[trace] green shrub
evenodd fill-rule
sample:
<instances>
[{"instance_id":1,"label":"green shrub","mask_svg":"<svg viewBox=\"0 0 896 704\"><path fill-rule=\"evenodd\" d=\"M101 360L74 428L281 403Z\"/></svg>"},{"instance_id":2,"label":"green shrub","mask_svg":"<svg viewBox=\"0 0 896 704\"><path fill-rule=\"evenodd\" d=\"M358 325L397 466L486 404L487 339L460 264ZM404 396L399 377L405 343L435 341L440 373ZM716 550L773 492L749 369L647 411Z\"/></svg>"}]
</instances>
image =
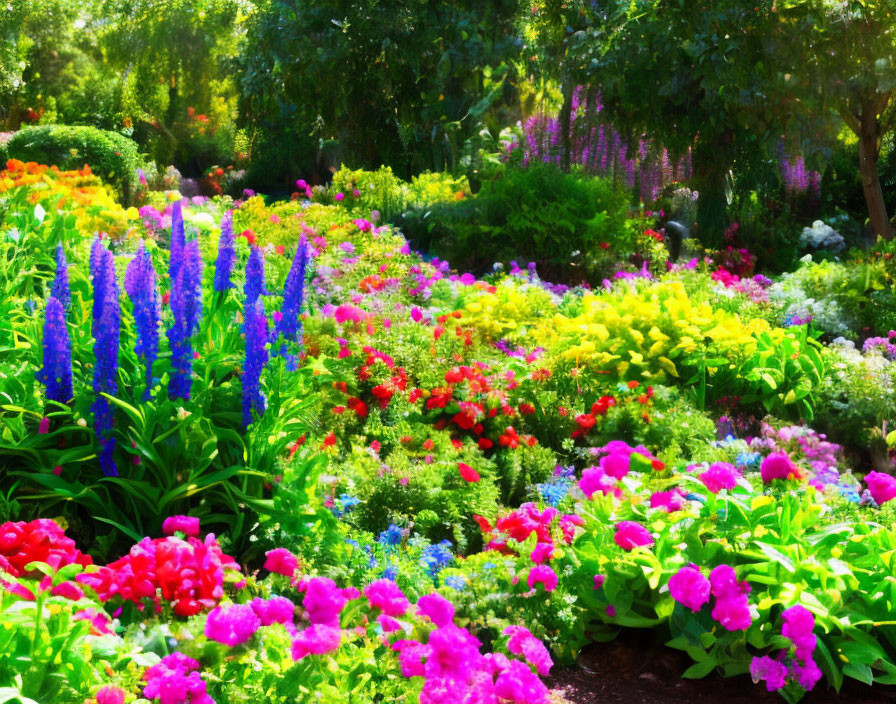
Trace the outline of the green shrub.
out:
<instances>
[{"instance_id":1,"label":"green shrub","mask_svg":"<svg viewBox=\"0 0 896 704\"><path fill-rule=\"evenodd\" d=\"M22 128L9 141L7 147L8 157L57 166L61 169L78 169L88 164L93 172L114 186L124 200L128 201L133 191L136 179L136 170L140 164L136 143L120 134L91 127L55 125Z\"/></svg>"},{"instance_id":2,"label":"green shrub","mask_svg":"<svg viewBox=\"0 0 896 704\"><path fill-rule=\"evenodd\" d=\"M625 244L637 234L626 225L629 195L610 180L565 173L550 165L539 165L521 169L510 168L497 172L491 180L485 182L476 197L436 205L431 208L409 213L403 225L408 235L418 246L450 261L460 268L482 272L495 262L535 261L548 272L560 277L575 274L606 275L600 264L603 244L617 252L632 249Z\"/></svg>"}]
</instances>

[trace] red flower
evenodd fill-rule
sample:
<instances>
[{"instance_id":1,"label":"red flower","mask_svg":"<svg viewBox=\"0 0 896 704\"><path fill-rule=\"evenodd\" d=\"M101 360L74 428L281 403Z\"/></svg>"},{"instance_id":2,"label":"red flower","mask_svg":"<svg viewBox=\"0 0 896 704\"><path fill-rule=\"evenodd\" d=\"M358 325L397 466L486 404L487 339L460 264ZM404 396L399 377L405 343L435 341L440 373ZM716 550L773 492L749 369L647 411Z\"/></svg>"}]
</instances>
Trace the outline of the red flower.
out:
<instances>
[{"instance_id":1,"label":"red flower","mask_svg":"<svg viewBox=\"0 0 896 704\"><path fill-rule=\"evenodd\" d=\"M331 431L325 438L323 442L324 447L330 447L336 445L337 441L335 434Z\"/></svg>"},{"instance_id":2,"label":"red flower","mask_svg":"<svg viewBox=\"0 0 896 704\"><path fill-rule=\"evenodd\" d=\"M521 403L519 406L519 412L523 415L531 415L535 413L536 409L534 405L530 403Z\"/></svg>"},{"instance_id":3,"label":"red flower","mask_svg":"<svg viewBox=\"0 0 896 704\"><path fill-rule=\"evenodd\" d=\"M469 465L463 462L458 462L459 473L464 480L469 483L474 483L480 481L480 475Z\"/></svg>"}]
</instances>

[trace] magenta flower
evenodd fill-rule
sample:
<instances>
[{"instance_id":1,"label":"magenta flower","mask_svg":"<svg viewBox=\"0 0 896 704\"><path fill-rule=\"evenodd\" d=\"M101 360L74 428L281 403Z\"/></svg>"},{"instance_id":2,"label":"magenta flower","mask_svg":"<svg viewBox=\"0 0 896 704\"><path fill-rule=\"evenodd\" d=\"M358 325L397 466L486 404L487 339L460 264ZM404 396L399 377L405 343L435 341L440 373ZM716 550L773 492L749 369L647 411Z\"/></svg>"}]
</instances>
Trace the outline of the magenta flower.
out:
<instances>
[{"instance_id":1,"label":"magenta flower","mask_svg":"<svg viewBox=\"0 0 896 704\"><path fill-rule=\"evenodd\" d=\"M540 704L547 701L548 690L538 677L526 665L519 661L512 661L507 669L500 674L495 682L494 693L499 699L518 703L533 704Z\"/></svg>"},{"instance_id":2,"label":"magenta flower","mask_svg":"<svg viewBox=\"0 0 896 704\"><path fill-rule=\"evenodd\" d=\"M286 597L276 596L269 599L256 598L250 603L251 607L263 626L267 626L277 623L285 625L292 624L295 610L295 604Z\"/></svg>"},{"instance_id":3,"label":"magenta flower","mask_svg":"<svg viewBox=\"0 0 896 704\"><path fill-rule=\"evenodd\" d=\"M198 536L200 533L200 519L183 515L175 515L165 519L162 526L162 530L164 534L170 536L177 532L183 533L187 536Z\"/></svg>"},{"instance_id":4,"label":"magenta flower","mask_svg":"<svg viewBox=\"0 0 896 704\"><path fill-rule=\"evenodd\" d=\"M384 613L394 617L403 616L407 611L410 604L398 586L389 579L380 579L368 585L364 590L364 594L368 599L372 607L380 609Z\"/></svg>"},{"instance_id":5,"label":"magenta flower","mask_svg":"<svg viewBox=\"0 0 896 704\"><path fill-rule=\"evenodd\" d=\"M693 563L682 568L668 580L670 593L674 600L696 613L709 601L711 585L709 581Z\"/></svg>"},{"instance_id":6,"label":"magenta flower","mask_svg":"<svg viewBox=\"0 0 896 704\"><path fill-rule=\"evenodd\" d=\"M234 604L226 607L216 607L208 614L205 626L205 634L207 638L232 647L247 642L263 624L251 606L247 604Z\"/></svg>"},{"instance_id":7,"label":"magenta flower","mask_svg":"<svg viewBox=\"0 0 896 704\"><path fill-rule=\"evenodd\" d=\"M290 551L284 548L277 548L266 553L266 560L263 568L269 571L275 573L290 577L293 576L298 567L298 560Z\"/></svg>"},{"instance_id":8,"label":"magenta flower","mask_svg":"<svg viewBox=\"0 0 896 704\"><path fill-rule=\"evenodd\" d=\"M662 508L669 513L682 510L686 504L685 496L680 489L676 488L671 490L662 492L655 492L651 495L650 502L651 508Z\"/></svg>"},{"instance_id":9,"label":"magenta flower","mask_svg":"<svg viewBox=\"0 0 896 704\"><path fill-rule=\"evenodd\" d=\"M509 626L503 631L503 635L510 636L507 645L508 650L514 654L523 656L529 663L535 667L539 675L546 676L550 673L553 662L547 649L542 642L523 626Z\"/></svg>"},{"instance_id":10,"label":"magenta flower","mask_svg":"<svg viewBox=\"0 0 896 704\"><path fill-rule=\"evenodd\" d=\"M741 475L735 467L729 463L717 462L710 465L707 470L697 476L711 493L716 494L723 489L731 491L736 485L737 480Z\"/></svg>"},{"instance_id":11,"label":"magenta flower","mask_svg":"<svg viewBox=\"0 0 896 704\"><path fill-rule=\"evenodd\" d=\"M401 668L402 676L408 678L417 676L421 677L425 675L425 668L423 663L423 659L428 658L431 653L431 648L421 643L411 640L397 640L392 646L394 650L398 652L398 658Z\"/></svg>"},{"instance_id":12,"label":"magenta flower","mask_svg":"<svg viewBox=\"0 0 896 704\"><path fill-rule=\"evenodd\" d=\"M332 579L320 577L314 577L304 582L299 588L306 593L302 605L307 613L309 621L314 625L323 625L339 628L339 615L350 597L344 591L338 588Z\"/></svg>"},{"instance_id":13,"label":"magenta flower","mask_svg":"<svg viewBox=\"0 0 896 704\"><path fill-rule=\"evenodd\" d=\"M593 582L593 589L598 589L602 588L605 582L606 578L604 575L597 574L599 575L594 575Z\"/></svg>"},{"instance_id":14,"label":"magenta flower","mask_svg":"<svg viewBox=\"0 0 896 704\"><path fill-rule=\"evenodd\" d=\"M539 542L531 552L530 557L533 562L540 565L548 562L553 558L554 548L552 544L547 542Z\"/></svg>"},{"instance_id":15,"label":"magenta flower","mask_svg":"<svg viewBox=\"0 0 896 704\"><path fill-rule=\"evenodd\" d=\"M95 696L97 704L124 704L125 696L125 692L120 688L112 686L106 686L98 690Z\"/></svg>"},{"instance_id":16,"label":"magenta flower","mask_svg":"<svg viewBox=\"0 0 896 704\"><path fill-rule=\"evenodd\" d=\"M455 609L452 603L447 599L437 593L433 593L424 596L419 599L417 603L417 607L420 614L430 619L436 626L441 627L446 626L452 622L455 614Z\"/></svg>"},{"instance_id":17,"label":"magenta flower","mask_svg":"<svg viewBox=\"0 0 896 704\"><path fill-rule=\"evenodd\" d=\"M341 632L339 628L322 625L313 625L296 635L292 645L292 655L294 660L298 661L311 654L325 654L337 650L341 641Z\"/></svg>"},{"instance_id":18,"label":"magenta flower","mask_svg":"<svg viewBox=\"0 0 896 704\"><path fill-rule=\"evenodd\" d=\"M790 639L796 650L796 658L806 661L811 659L816 646L816 637L813 633L815 624L814 617L806 608L800 605L795 605L785 610L782 615L783 620L782 635Z\"/></svg>"},{"instance_id":19,"label":"magenta flower","mask_svg":"<svg viewBox=\"0 0 896 704\"><path fill-rule=\"evenodd\" d=\"M713 569L710 574L711 592L717 598L711 616L729 631L746 630L753 623L746 594L751 590L746 582L738 582L733 568L727 565L720 565Z\"/></svg>"},{"instance_id":20,"label":"magenta flower","mask_svg":"<svg viewBox=\"0 0 896 704\"><path fill-rule=\"evenodd\" d=\"M767 691L774 692L784 688L788 669L784 664L767 656L754 657L750 665L750 674L755 684L765 680Z\"/></svg>"},{"instance_id":21,"label":"magenta flower","mask_svg":"<svg viewBox=\"0 0 896 704\"><path fill-rule=\"evenodd\" d=\"M403 630L401 622L385 614L380 614L376 620L383 632L388 634L396 631Z\"/></svg>"},{"instance_id":22,"label":"magenta flower","mask_svg":"<svg viewBox=\"0 0 896 704\"><path fill-rule=\"evenodd\" d=\"M882 505L896 497L896 478L890 475L874 471L866 474L865 481L868 485L872 497L877 504Z\"/></svg>"},{"instance_id":23,"label":"magenta flower","mask_svg":"<svg viewBox=\"0 0 896 704\"><path fill-rule=\"evenodd\" d=\"M530 570L528 575L527 582L530 589L534 589L536 584L541 583L546 592L551 592L556 589L558 582L558 578L553 569L546 565L537 565Z\"/></svg>"},{"instance_id":24,"label":"magenta flower","mask_svg":"<svg viewBox=\"0 0 896 704\"><path fill-rule=\"evenodd\" d=\"M578 484L580 489L588 499L591 499L596 492L601 491L604 495L613 494L616 496L621 496L621 491L618 485L618 480L607 474L603 467L594 466L584 470Z\"/></svg>"},{"instance_id":25,"label":"magenta flower","mask_svg":"<svg viewBox=\"0 0 896 704\"><path fill-rule=\"evenodd\" d=\"M781 452L774 452L765 457L762 462L760 467L760 471L763 482L768 483L776 479L802 478L801 472L791 460L787 453Z\"/></svg>"},{"instance_id":26,"label":"magenta flower","mask_svg":"<svg viewBox=\"0 0 896 704\"><path fill-rule=\"evenodd\" d=\"M616 524L614 537L614 541L622 550L630 551L637 547L648 547L653 545L655 541L648 530L639 523L632 521L623 521Z\"/></svg>"}]
</instances>

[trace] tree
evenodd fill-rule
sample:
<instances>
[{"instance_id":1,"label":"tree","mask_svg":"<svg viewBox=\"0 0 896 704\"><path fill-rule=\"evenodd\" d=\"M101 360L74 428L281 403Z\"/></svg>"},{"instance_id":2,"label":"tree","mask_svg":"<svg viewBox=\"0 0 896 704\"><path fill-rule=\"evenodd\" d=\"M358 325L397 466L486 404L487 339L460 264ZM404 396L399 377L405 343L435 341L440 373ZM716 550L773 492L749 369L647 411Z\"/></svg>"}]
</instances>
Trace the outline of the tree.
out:
<instances>
[{"instance_id":1,"label":"tree","mask_svg":"<svg viewBox=\"0 0 896 704\"><path fill-rule=\"evenodd\" d=\"M776 13L776 0L757 0L748 6L738 0L715 0L706 3L693 0L599 0L561 4L559 16L567 28L567 49L564 66L567 84L593 85L602 95L603 111L620 131L628 131L634 139L645 133L676 153L693 147L694 182L699 193L698 224L700 236L708 246L720 243L726 226L726 178L733 164L754 158L772 140L778 139L794 111L793 104L798 98L790 52L784 44L787 36Z\"/></svg>"},{"instance_id":2,"label":"tree","mask_svg":"<svg viewBox=\"0 0 896 704\"><path fill-rule=\"evenodd\" d=\"M890 222L878 172L878 160L882 142L896 127L896 4L891 0L871 2L860 0L810 0L806 2L782 2L781 12L790 19L791 45L804 60L799 71L810 80L810 93L816 107L835 111L858 139L860 175L869 218L874 233L890 240L894 233Z\"/></svg>"},{"instance_id":3,"label":"tree","mask_svg":"<svg viewBox=\"0 0 896 704\"><path fill-rule=\"evenodd\" d=\"M467 135L473 134L491 106L504 100L510 69L507 62L519 52L514 26L518 5L517 0L465 0L461 2L435 3L422 0L269 0L261 4L251 18L238 72L242 96L241 111L245 124L270 142L269 134L288 134L313 148L315 141L336 140L351 165L373 167L387 162L402 176L424 169L455 164L459 145ZM289 164L279 164L276 168L287 173Z\"/></svg>"}]
</instances>

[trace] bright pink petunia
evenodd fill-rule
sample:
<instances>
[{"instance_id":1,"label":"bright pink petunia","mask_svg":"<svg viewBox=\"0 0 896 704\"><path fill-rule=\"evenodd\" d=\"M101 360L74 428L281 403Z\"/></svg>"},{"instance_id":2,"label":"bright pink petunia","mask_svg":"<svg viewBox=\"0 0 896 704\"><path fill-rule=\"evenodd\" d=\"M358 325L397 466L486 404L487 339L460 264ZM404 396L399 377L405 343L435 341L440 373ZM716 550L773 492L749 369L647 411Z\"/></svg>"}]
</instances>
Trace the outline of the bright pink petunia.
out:
<instances>
[{"instance_id":1,"label":"bright pink petunia","mask_svg":"<svg viewBox=\"0 0 896 704\"><path fill-rule=\"evenodd\" d=\"M273 550L266 552L266 560L264 564L264 569L274 573L280 574L285 576L292 577L298 567L298 559L288 550L284 548L276 548Z\"/></svg>"},{"instance_id":2,"label":"bright pink petunia","mask_svg":"<svg viewBox=\"0 0 896 704\"><path fill-rule=\"evenodd\" d=\"M188 536L198 536L200 533L200 519L183 515L175 515L165 519L162 526L162 530L165 535L174 535L175 532L181 532Z\"/></svg>"},{"instance_id":3,"label":"bright pink petunia","mask_svg":"<svg viewBox=\"0 0 896 704\"><path fill-rule=\"evenodd\" d=\"M417 607L420 614L430 619L436 626L441 627L446 626L452 622L455 614L455 609L452 603L447 599L437 593L432 593L419 598L417 602Z\"/></svg>"},{"instance_id":4,"label":"bright pink petunia","mask_svg":"<svg viewBox=\"0 0 896 704\"><path fill-rule=\"evenodd\" d=\"M409 602L398 586L389 579L380 579L369 584L364 590L364 594L368 599L372 607L380 609L384 613L394 617L403 616L409 608Z\"/></svg>"},{"instance_id":5,"label":"bright pink petunia","mask_svg":"<svg viewBox=\"0 0 896 704\"><path fill-rule=\"evenodd\" d=\"M546 592L551 592L555 590L558 583L558 579L557 575L553 569L546 565L537 565L530 569L527 579L527 583L530 589L534 589L536 584L542 584Z\"/></svg>"},{"instance_id":6,"label":"bright pink petunia","mask_svg":"<svg viewBox=\"0 0 896 704\"><path fill-rule=\"evenodd\" d=\"M632 521L623 521L616 524L616 528L614 536L614 541L622 550L630 551L637 547L649 547L653 545L655 541L648 530L639 523Z\"/></svg>"},{"instance_id":7,"label":"bright pink petunia","mask_svg":"<svg viewBox=\"0 0 896 704\"><path fill-rule=\"evenodd\" d=\"M874 471L867 474L865 479L872 497L877 504L881 505L896 498L896 477L879 472Z\"/></svg>"},{"instance_id":8,"label":"bright pink petunia","mask_svg":"<svg viewBox=\"0 0 896 704\"><path fill-rule=\"evenodd\" d=\"M729 491L735 487L740 474L734 466L728 463L721 462L717 462L710 465L707 470L697 476L711 493L716 494L721 490L724 489Z\"/></svg>"}]
</instances>

